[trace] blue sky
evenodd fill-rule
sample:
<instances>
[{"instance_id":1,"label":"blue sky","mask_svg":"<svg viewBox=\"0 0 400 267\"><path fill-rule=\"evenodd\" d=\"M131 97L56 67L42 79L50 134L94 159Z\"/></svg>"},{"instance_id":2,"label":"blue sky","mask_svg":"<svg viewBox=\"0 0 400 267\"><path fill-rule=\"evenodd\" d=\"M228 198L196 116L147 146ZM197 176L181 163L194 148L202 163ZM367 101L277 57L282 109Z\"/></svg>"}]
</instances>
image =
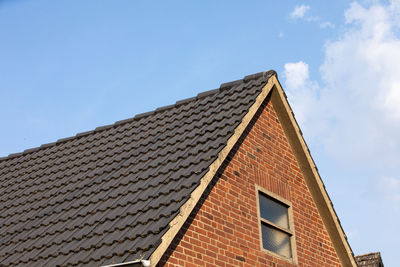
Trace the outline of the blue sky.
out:
<instances>
[{"instance_id":1,"label":"blue sky","mask_svg":"<svg viewBox=\"0 0 400 267\"><path fill-rule=\"evenodd\" d=\"M292 106L355 254L381 250L385 266L396 266L398 245L400 213L400 77L400 1L253 1L245 4L241 1L88 1L0 0L0 108L1 120L0 157L117 121L219 87L220 83L240 79L246 75L275 68Z\"/></svg>"}]
</instances>

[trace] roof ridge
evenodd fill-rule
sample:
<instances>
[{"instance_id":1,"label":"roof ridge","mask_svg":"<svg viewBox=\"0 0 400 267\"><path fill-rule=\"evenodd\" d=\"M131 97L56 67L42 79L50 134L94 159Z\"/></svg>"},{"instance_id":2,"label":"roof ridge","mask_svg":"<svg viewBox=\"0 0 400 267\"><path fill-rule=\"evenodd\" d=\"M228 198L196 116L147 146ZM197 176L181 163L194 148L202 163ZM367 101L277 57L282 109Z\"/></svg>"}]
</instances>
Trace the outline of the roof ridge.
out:
<instances>
[{"instance_id":1,"label":"roof ridge","mask_svg":"<svg viewBox=\"0 0 400 267\"><path fill-rule=\"evenodd\" d=\"M275 70L271 70L261 72L245 76L243 79L236 80L229 82L221 84L219 88L198 93L195 97L192 97L177 101L173 104L160 107L154 110L142 113L137 114L133 117L126 119L117 121L111 124L106 125L97 127L93 130L86 131L78 133L76 135L68 137L58 139L57 141L43 144L37 147L27 149L21 152L13 153L3 157L0 157L0 162L26 155L43 149L55 146L59 144L95 133L101 132L105 130L120 126L143 118L148 117L157 113L166 111L179 106L216 94L223 91L228 90L242 82L247 82L258 79L262 77L265 83L271 76L278 76Z\"/></svg>"}]
</instances>

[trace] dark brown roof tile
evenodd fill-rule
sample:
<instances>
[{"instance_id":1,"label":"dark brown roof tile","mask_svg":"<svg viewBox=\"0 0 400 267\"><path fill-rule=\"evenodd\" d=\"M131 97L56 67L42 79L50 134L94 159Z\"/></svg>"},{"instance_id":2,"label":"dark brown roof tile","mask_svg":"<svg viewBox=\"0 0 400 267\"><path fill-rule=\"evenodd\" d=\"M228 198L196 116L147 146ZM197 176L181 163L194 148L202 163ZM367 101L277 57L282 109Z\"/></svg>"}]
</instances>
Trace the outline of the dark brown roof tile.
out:
<instances>
[{"instance_id":1,"label":"dark brown roof tile","mask_svg":"<svg viewBox=\"0 0 400 267\"><path fill-rule=\"evenodd\" d=\"M245 79L224 84L218 89L205 92L171 105L102 127L35 148L0 159L0 264L14 266L101 265L149 257L161 241L161 237L169 228L170 221L174 218L226 143L268 80L275 73L271 71L246 77Z\"/></svg>"}]
</instances>

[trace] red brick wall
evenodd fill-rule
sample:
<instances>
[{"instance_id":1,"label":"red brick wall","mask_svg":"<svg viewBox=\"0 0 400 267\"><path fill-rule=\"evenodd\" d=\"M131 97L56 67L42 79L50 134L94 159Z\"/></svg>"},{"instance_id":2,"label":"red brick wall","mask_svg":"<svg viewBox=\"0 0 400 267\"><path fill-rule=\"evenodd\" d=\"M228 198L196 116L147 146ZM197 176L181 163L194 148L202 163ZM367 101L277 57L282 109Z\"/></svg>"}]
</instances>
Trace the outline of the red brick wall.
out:
<instances>
[{"instance_id":1,"label":"red brick wall","mask_svg":"<svg viewBox=\"0 0 400 267\"><path fill-rule=\"evenodd\" d=\"M250 129L220 177L210 189L207 196L200 201L160 262L159 266L295 266L289 262L272 256L261 248L259 224L257 209L255 184L292 202L295 235L298 261L298 266L340 266L339 261L316 207L309 192L293 153L271 103L267 103L264 107Z\"/></svg>"}]
</instances>

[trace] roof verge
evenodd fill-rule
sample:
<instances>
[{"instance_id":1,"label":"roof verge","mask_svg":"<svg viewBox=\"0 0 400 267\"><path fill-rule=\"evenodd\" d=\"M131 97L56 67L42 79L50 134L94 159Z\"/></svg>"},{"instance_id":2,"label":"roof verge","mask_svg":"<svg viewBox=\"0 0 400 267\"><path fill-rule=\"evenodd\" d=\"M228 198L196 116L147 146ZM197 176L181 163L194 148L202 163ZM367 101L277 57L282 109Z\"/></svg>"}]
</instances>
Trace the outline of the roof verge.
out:
<instances>
[{"instance_id":1,"label":"roof verge","mask_svg":"<svg viewBox=\"0 0 400 267\"><path fill-rule=\"evenodd\" d=\"M170 222L170 228L163 236L160 244L150 257L151 265L155 267L187 219L201 197L209 184L228 155L244 132L250 122L274 86L276 79L276 72L261 72L263 73L254 74L252 78L256 78L261 76L268 78L268 82L267 82L251 107L240 123L236 128L233 135L228 140L224 148L220 151L216 160L211 164L207 173L202 178L199 185L191 194L189 199L181 206L179 214ZM221 84L221 91L223 88L233 86L235 82L225 84Z\"/></svg>"},{"instance_id":2,"label":"roof verge","mask_svg":"<svg viewBox=\"0 0 400 267\"><path fill-rule=\"evenodd\" d=\"M286 96L278 80L274 76L273 78L276 90L273 90L271 96L271 100L277 115L286 134L289 142L295 155L303 174L304 179L320 214L337 254L341 262L342 266L357 266L354 256L338 217L320 176L317 168L295 118Z\"/></svg>"},{"instance_id":3,"label":"roof verge","mask_svg":"<svg viewBox=\"0 0 400 267\"><path fill-rule=\"evenodd\" d=\"M243 118L241 122L236 128L233 135L230 137L225 146L219 153L217 158L210 166L208 171L202 178L199 185L191 194L189 199L182 205L179 213L170 223L170 228L163 236L160 244L150 257L151 265L155 267L189 216L214 176L230 152L242 135L250 122L266 98L271 92L271 101L274 107L298 161L311 194L316 205L339 258L343 266L357 266L354 256L345 234L320 176L291 109L284 92L279 82L276 77L276 73L272 73L270 77L248 112ZM265 72L244 77L244 80L266 75ZM232 86L235 82L221 85L221 88Z\"/></svg>"}]
</instances>

